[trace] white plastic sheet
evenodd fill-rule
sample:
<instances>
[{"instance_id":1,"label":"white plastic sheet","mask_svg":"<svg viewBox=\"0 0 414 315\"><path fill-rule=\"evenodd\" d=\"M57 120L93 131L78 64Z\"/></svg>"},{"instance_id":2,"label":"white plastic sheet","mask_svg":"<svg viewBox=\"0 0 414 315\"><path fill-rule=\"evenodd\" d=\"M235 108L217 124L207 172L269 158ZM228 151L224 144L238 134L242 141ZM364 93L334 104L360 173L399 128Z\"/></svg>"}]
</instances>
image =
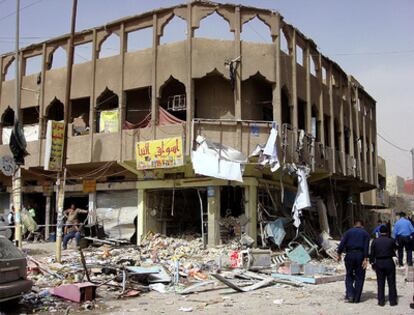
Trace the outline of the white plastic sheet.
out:
<instances>
[{"instance_id":1,"label":"white plastic sheet","mask_svg":"<svg viewBox=\"0 0 414 315\"><path fill-rule=\"evenodd\" d=\"M307 181L307 177L309 173L309 169L305 167L298 167L296 171L298 178L298 188L296 196L292 210L292 215L294 222L293 221L294 226L298 229L301 223L300 218L302 209L307 208L311 206L309 191Z\"/></svg>"}]
</instances>

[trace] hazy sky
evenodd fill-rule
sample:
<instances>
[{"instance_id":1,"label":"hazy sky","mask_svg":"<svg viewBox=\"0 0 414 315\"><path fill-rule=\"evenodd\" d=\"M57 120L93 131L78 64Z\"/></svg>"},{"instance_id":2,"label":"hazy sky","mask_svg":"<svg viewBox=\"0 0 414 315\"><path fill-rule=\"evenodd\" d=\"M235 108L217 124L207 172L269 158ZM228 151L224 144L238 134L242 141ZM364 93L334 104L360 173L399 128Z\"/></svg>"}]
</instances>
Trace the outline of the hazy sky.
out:
<instances>
[{"instance_id":1,"label":"hazy sky","mask_svg":"<svg viewBox=\"0 0 414 315\"><path fill-rule=\"evenodd\" d=\"M334 60L348 73L353 75L377 101L377 115L378 131L381 135L395 144L405 149L414 147L414 104L414 0L347 0L259 0L231 1L219 1L220 2L232 2L278 10L286 21L294 25L307 36L313 39L322 53ZM21 45L26 45L69 32L70 22L71 0L21 0ZM98 26L127 15L134 15L141 12L185 2L176 0L79 0L77 26L77 30ZM379 154L386 159L388 175L398 175L411 178L411 159L409 153L398 150L379 138ZM15 19L14 21L15 0L0 0L0 54L14 50ZM248 38L258 37L257 30L252 28L244 28ZM181 35L173 32L172 37ZM213 27L209 32L217 32Z\"/></svg>"}]
</instances>

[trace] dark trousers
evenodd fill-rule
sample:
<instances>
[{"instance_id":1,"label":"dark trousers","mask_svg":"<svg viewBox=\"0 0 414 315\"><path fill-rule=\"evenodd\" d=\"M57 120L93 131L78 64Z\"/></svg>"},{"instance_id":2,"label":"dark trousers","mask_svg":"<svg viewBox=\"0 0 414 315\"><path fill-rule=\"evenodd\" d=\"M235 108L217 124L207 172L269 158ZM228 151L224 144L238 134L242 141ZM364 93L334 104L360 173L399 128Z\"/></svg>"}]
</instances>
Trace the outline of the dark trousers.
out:
<instances>
[{"instance_id":1,"label":"dark trousers","mask_svg":"<svg viewBox=\"0 0 414 315\"><path fill-rule=\"evenodd\" d=\"M356 303L360 302L361 293L362 293L365 276L365 270L362 266L363 260L364 260L364 256L362 252L350 252L346 254L344 261L345 261L346 273L345 286L346 284L346 298L351 299Z\"/></svg>"},{"instance_id":2,"label":"dark trousers","mask_svg":"<svg viewBox=\"0 0 414 315\"><path fill-rule=\"evenodd\" d=\"M76 244L78 247L81 239L81 235L79 231L72 231L64 235L63 242L63 248L66 249L68 241L73 238L77 239L76 240Z\"/></svg>"},{"instance_id":3,"label":"dark trousers","mask_svg":"<svg viewBox=\"0 0 414 315\"><path fill-rule=\"evenodd\" d=\"M412 256L412 246L413 241L409 236L405 237L404 236L400 236L397 238L398 242L398 257L399 265L401 266L403 265L403 261L404 247L406 252L407 258L407 263L410 267L411 266L413 265Z\"/></svg>"},{"instance_id":4,"label":"dark trousers","mask_svg":"<svg viewBox=\"0 0 414 315\"><path fill-rule=\"evenodd\" d=\"M377 259L375 263L375 269L377 277L378 302L378 304L385 304L385 280L388 283L389 297L390 304L397 304L396 276L396 270L394 262L392 258L387 258L383 259Z\"/></svg>"}]
</instances>

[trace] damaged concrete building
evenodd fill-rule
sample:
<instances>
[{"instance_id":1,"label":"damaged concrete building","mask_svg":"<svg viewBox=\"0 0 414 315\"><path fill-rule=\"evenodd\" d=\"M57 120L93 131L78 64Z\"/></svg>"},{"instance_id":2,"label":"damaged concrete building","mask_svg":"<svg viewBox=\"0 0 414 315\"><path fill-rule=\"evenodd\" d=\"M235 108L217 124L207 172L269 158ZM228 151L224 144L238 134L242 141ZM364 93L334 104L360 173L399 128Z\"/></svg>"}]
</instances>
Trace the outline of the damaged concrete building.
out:
<instances>
[{"instance_id":1,"label":"damaged concrete building","mask_svg":"<svg viewBox=\"0 0 414 315\"><path fill-rule=\"evenodd\" d=\"M196 1L117 20L102 26L76 33L74 38L75 60L72 69L70 104L64 104L67 65L65 60L59 68L57 54L66 55L69 34L21 49L21 115L30 154L22 170L24 202L37 206L39 223L52 223L56 221L54 191L55 173L44 170L45 140L47 120L61 121L68 107L66 206L72 203L89 210L99 221L117 210L117 237L123 237L123 229L133 229L136 221L138 243L150 231L172 235L205 230L209 245L215 245L226 240L226 218L239 218L241 229L260 243L261 223L282 216L290 217L298 184L297 178L287 173L286 165L307 166L310 171L308 182L312 205L302 212L302 228L311 234L320 232L319 216L324 215L332 235L340 235L361 213L360 193L374 189L378 186L376 103L355 78L347 74L333 61L319 52L315 43L293 26L287 23L279 13L270 10L231 4ZM15 79L7 79L15 56L10 53L0 57L1 156L10 155L8 140L14 119ZM147 159L148 164L137 164L137 145L171 138L177 139L174 153L182 153L175 161L160 163ZM203 140L217 153L216 159L230 168L239 166L242 177L236 181L231 170L221 176L202 176L203 170L215 173L204 160L197 166L201 171L195 172L192 156ZM249 157L258 145L265 145L271 135L272 127L277 133L277 156L281 166L274 171L261 165L255 157ZM221 32L229 35L227 40L206 38L201 35L202 28L208 28L212 15L226 24ZM263 25L267 38L262 43L244 40L243 34L252 20ZM7 210L10 200L11 178L1 174L1 207ZM174 42L164 40L173 22L182 26L180 35L175 28ZM83 184L88 179L96 180L96 189L86 193ZM78 62L76 51L90 52L90 59ZM111 56L103 56L103 47L110 41L114 52ZM36 58L41 66L30 74L28 65ZM317 208L318 201L322 201L327 211L321 213Z\"/></svg>"}]
</instances>

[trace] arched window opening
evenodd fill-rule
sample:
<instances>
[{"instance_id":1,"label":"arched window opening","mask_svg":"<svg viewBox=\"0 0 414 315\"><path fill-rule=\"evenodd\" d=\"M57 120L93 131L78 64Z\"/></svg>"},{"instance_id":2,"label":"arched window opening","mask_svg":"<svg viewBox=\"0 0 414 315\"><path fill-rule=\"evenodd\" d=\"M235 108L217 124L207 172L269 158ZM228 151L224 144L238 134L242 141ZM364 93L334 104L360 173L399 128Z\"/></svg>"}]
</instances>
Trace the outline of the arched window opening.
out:
<instances>
[{"instance_id":1,"label":"arched window opening","mask_svg":"<svg viewBox=\"0 0 414 315\"><path fill-rule=\"evenodd\" d=\"M92 43L90 42L74 46L74 64L78 64L88 62L92 60L92 50L93 52Z\"/></svg>"},{"instance_id":2,"label":"arched window opening","mask_svg":"<svg viewBox=\"0 0 414 315\"><path fill-rule=\"evenodd\" d=\"M272 44L272 39L270 29L265 23L256 16L255 18L249 21L243 25L242 31L240 35L241 40L252 42L265 43Z\"/></svg>"},{"instance_id":3,"label":"arched window opening","mask_svg":"<svg viewBox=\"0 0 414 315\"><path fill-rule=\"evenodd\" d=\"M49 62L48 67L49 70L54 69L56 69L66 67L67 60L67 56L66 52L62 47L58 47L53 53Z\"/></svg>"},{"instance_id":4,"label":"arched window opening","mask_svg":"<svg viewBox=\"0 0 414 315\"><path fill-rule=\"evenodd\" d=\"M311 114L311 127L312 137L316 140L314 141L319 142L321 141L320 132L320 121L318 118L318 111L316 105L312 105Z\"/></svg>"},{"instance_id":5,"label":"arched window opening","mask_svg":"<svg viewBox=\"0 0 414 315\"><path fill-rule=\"evenodd\" d=\"M161 90L160 106L176 117L182 120L186 120L186 96L185 85L179 81L172 77L165 82Z\"/></svg>"},{"instance_id":6,"label":"arched window opening","mask_svg":"<svg viewBox=\"0 0 414 315\"><path fill-rule=\"evenodd\" d=\"M291 112L291 107L289 103L289 93L286 87L283 87L281 90L281 110L282 124L287 124L290 126L292 125Z\"/></svg>"},{"instance_id":7,"label":"arched window opening","mask_svg":"<svg viewBox=\"0 0 414 315\"><path fill-rule=\"evenodd\" d=\"M25 138L27 142L39 140L39 106L34 106L32 107L25 108L21 110L22 116L23 131L24 131Z\"/></svg>"},{"instance_id":8,"label":"arched window opening","mask_svg":"<svg viewBox=\"0 0 414 315\"><path fill-rule=\"evenodd\" d=\"M331 117L328 115L324 114L324 133L325 145L329 147L331 146L330 131L330 121Z\"/></svg>"},{"instance_id":9,"label":"arched window opening","mask_svg":"<svg viewBox=\"0 0 414 315\"><path fill-rule=\"evenodd\" d=\"M47 108L46 111L46 116L47 120L62 121L64 120L64 106L62 102L55 98Z\"/></svg>"},{"instance_id":10,"label":"arched window opening","mask_svg":"<svg viewBox=\"0 0 414 315\"><path fill-rule=\"evenodd\" d=\"M203 19L202 19L200 23L200 27L194 31L194 37L203 38L215 39L226 40L234 40L234 34L229 31L229 25L227 21L220 15L216 11Z\"/></svg>"},{"instance_id":11,"label":"arched window opening","mask_svg":"<svg viewBox=\"0 0 414 315\"><path fill-rule=\"evenodd\" d=\"M195 79L195 117L198 118L223 119L227 118L229 119L234 118L234 112L235 108L234 99L234 92L231 83L218 72L213 72L200 79Z\"/></svg>"},{"instance_id":12,"label":"arched window opening","mask_svg":"<svg viewBox=\"0 0 414 315\"><path fill-rule=\"evenodd\" d=\"M111 35L104 40L101 44L99 54L99 59L113 56L121 54L120 53L120 39L118 35L114 33L111 34Z\"/></svg>"},{"instance_id":13,"label":"arched window opening","mask_svg":"<svg viewBox=\"0 0 414 315\"><path fill-rule=\"evenodd\" d=\"M327 71L325 67L322 67L322 82L325 84L327 84Z\"/></svg>"},{"instance_id":14,"label":"arched window opening","mask_svg":"<svg viewBox=\"0 0 414 315\"><path fill-rule=\"evenodd\" d=\"M151 86L147 86L142 88L125 91L126 101L126 111L124 128L131 129L135 129L133 125L137 124L144 120L147 115L151 113L151 101L152 95Z\"/></svg>"},{"instance_id":15,"label":"arched window opening","mask_svg":"<svg viewBox=\"0 0 414 315\"><path fill-rule=\"evenodd\" d=\"M3 114L1 118L2 128L2 144L9 144L10 138L10 137L14 123L15 116L14 114L14 110L9 107L8 107Z\"/></svg>"},{"instance_id":16,"label":"arched window opening","mask_svg":"<svg viewBox=\"0 0 414 315\"><path fill-rule=\"evenodd\" d=\"M152 48L153 42L153 27L147 27L149 28L145 28L130 32L127 33L127 52L129 52L146 49L148 48Z\"/></svg>"},{"instance_id":17,"label":"arched window opening","mask_svg":"<svg viewBox=\"0 0 414 315\"><path fill-rule=\"evenodd\" d=\"M119 119L118 115L119 101L118 95L116 95L112 90L106 89L102 93L97 99L96 106L96 132L103 133L109 133L118 132Z\"/></svg>"},{"instance_id":18,"label":"arched window opening","mask_svg":"<svg viewBox=\"0 0 414 315\"><path fill-rule=\"evenodd\" d=\"M297 119L298 129L301 130L306 130L306 114L307 110L306 109L307 105L306 102L299 98L298 97L297 103L298 101L298 111L297 115L298 115Z\"/></svg>"},{"instance_id":19,"label":"arched window opening","mask_svg":"<svg viewBox=\"0 0 414 315\"><path fill-rule=\"evenodd\" d=\"M186 39L187 37L187 26L186 21L181 18L177 16L174 16L164 27L163 35L160 39L160 44L167 44L169 43L181 41Z\"/></svg>"},{"instance_id":20,"label":"arched window opening","mask_svg":"<svg viewBox=\"0 0 414 315\"><path fill-rule=\"evenodd\" d=\"M13 80L15 79L16 63L14 59L13 62L7 66L7 68L5 70L5 76L4 80L6 81Z\"/></svg>"},{"instance_id":21,"label":"arched window opening","mask_svg":"<svg viewBox=\"0 0 414 315\"><path fill-rule=\"evenodd\" d=\"M249 120L258 120L273 121L273 111L272 100L273 90L272 86L264 77L259 74L255 75L247 80L242 82L242 101L243 99L242 108L242 119Z\"/></svg>"},{"instance_id":22,"label":"arched window opening","mask_svg":"<svg viewBox=\"0 0 414 315\"><path fill-rule=\"evenodd\" d=\"M36 56L30 57L25 59L25 71L24 75L26 75L27 76L32 74L39 73L42 71L42 63L43 57L42 55L38 55Z\"/></svg>"},{"instance_id":23,"label":"arched window opening","mask_svg":"<svg viewBox=\"0 0 414 315\"><path fill-rule=\"evenodd\" d=\"M76 99L71 100L70 115L70 122L72 126L72 135L75 136L84 135L89 133L90 102L90 98L88 97Z\"/></svg>"},{"instance_id":24,"label":"arched window opening","mask_svg":"<svg viewBox=\"0 0 414 315\"><path fill-rule=\"evenodd\" d=\"M285 34L281 28L280 33L280 50L286 54L289 55L289 47L288 40Z\"/></svg>"}]
</instances>

